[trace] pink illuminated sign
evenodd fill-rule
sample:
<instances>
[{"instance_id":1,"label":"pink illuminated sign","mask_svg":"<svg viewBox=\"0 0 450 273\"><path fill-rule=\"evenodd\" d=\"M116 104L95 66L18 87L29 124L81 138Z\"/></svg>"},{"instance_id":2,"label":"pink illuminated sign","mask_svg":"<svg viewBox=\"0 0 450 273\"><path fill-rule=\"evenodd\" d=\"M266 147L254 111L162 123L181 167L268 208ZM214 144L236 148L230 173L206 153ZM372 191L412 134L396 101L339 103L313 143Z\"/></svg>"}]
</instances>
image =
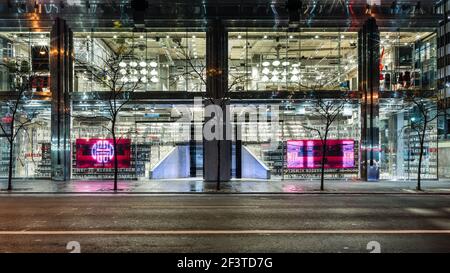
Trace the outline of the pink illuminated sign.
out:
<instances>
[{"instance_id":1,"label":"pink illuminated sign","mask_svg":"<svg viewBox=\"0 0 450 273\"><path fill-rule=\"evenodd\" d=\"M322 140L289 140L287 143L287 169L314 169L321 168L322 152ZM354 140L329 140L326 142L327 148L327 154L325 162L325 169L336 169L355 168L355 154L354 147L355 145Z\"/></svg>"},{"instance_id":2,"label":"pink illuminated sign","mask_svg":"<svg viewBox=\"0 0 450 273\"><path fill-rule=\"evenodd\" d=\"M112 139L76 139L76 168L114 168L114 147ZM130 152L131 142L129 139L120 139L117 143L117 150L118 168L129 168L131 159L131 150Z\"/></svg>"}]
</instances>

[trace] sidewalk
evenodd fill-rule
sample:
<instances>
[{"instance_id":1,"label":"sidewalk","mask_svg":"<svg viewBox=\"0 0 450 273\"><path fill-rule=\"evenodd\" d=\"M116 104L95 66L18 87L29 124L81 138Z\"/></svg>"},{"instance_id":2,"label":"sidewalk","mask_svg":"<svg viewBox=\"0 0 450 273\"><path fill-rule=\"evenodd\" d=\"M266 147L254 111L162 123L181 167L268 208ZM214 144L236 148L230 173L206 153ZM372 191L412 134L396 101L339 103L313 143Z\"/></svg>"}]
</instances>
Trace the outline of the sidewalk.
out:
<instances>
[{"instance_id":1,"label":"sidewalk","mask_svg":"<svg viewBox=\"0 0 450 273\"><path fill-rule=\"evenodd\" d=\"M216 191L216 183L206 183L198 179L183 179L181 180L172 180L120 181L118 185L118 192L123 193L134 193L138 194L153 193L171 194L176 193L287 193L295 194L299 193L310 194L320 193L320 181L312 181L274 180L268 181L246 180L238 180L230 182L222 182L220 191ZM423 192L416 192L416 182L396 181L365 182L355 181L325 181L325 191L322 193L335 194L343 193L351 194L450 194L450 180L443 181L426 181L422 183ZM113 184L111 181L82 181L58 182L47 180L17 180L13 182L14 193L113 193ZM2 179L0 182L0 194L8 194L6 181Z\"/></svg>"}]
</instances>

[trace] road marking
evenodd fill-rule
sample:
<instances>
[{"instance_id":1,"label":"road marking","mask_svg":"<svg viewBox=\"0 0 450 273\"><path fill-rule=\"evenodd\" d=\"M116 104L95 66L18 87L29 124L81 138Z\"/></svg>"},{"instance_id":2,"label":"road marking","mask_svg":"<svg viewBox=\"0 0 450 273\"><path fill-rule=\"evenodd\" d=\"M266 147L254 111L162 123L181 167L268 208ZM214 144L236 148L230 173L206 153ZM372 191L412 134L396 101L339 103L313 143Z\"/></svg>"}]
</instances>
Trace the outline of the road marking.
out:
<instances>
[{"instance_id":1,"label":"road marking","mask_svg":"<svg viewBox=\"0 0 450 273\"><path fill-rule=\"evenodd\" d=\"M0 236L9 235L235 235L258 234L287 234L285 235L294 234L450 234L450 230L83 230L63 231L23 230L21 231L0 231Z\"/></svg>"}]
</instances>

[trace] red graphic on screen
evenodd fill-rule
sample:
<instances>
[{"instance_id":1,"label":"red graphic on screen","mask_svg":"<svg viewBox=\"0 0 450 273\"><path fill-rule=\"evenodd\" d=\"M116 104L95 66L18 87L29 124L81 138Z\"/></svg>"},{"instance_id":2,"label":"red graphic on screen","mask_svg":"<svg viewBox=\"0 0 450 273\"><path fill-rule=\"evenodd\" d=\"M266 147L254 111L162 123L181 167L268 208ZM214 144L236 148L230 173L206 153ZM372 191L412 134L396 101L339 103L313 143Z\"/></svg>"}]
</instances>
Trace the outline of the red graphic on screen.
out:
<instances>
[{"instance_id":1,"label":"red graphic on screen","mask_svg":"<svg viewBox=\"0 0 450 273\"><path fill-rule=\"evenodd\" d=\"M321 168L322 152L322 140L289 140L287 143L287 169L314 169ZM327 146L327 154L325 162L325 169L338 169L353 168L355 167L354 140L328 140L326 144Z\"/></svg>"},{"instance_id":2,"label":"red graphic on screen","mask_svg":"<svg viewBox=\"0 0 450 273\"><path fill-rule=\"evenodd\" d=\"M76 139L76 168L114 168L114 147L112 139ZM119 139L117 142L117 150L118 168L130 168L131 157L131 153L130 149L131 145L131 140L127 139Z\"/></svg>"}]
</instances>

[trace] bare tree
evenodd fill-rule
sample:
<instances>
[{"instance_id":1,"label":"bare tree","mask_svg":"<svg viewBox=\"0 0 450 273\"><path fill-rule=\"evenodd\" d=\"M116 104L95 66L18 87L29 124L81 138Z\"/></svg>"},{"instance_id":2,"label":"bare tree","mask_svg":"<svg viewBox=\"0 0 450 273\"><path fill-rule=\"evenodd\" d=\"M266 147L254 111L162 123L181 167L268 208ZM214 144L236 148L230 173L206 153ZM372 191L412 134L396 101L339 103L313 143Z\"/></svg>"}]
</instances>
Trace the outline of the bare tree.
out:
<instances>
[{"instance_id":1,"label":"bare tree","mask_svg":"<svg viewBox=\"0 0 450 273\"><path fill-rule=\"evenodd\" d=\"M14 156L13 156L16 139L20 132L24 130L31 125L36 114L25 110L24 106L32 98L31 82L32 78L31 74L30 65L27 61L13 61L7 65L12 76L11 83L12 93L10 99L2 102L7 106L8 115L5 118L6 122L0 122L0 127L3 134L5 135L9 145L9 155L8 178L8 191L12 191L13 188L12 183L13 176Z\"/></svg>"},{"instance_id":2,"label":"bare tree","mask_svg":"<svg viewBox=\"0 0 450 273\"><path fill-rule=\"evenodd\" d=\"M119 120L119 116L125 105L130 102L132 93L137 90L137 89L141 83L137 77L129 79L123 76L123 63L135 60L131 59L133 50L128 49L124 46L120 46L116 52L112 52L105 57L101 56L95 56L96 60L92 63L88 63L77 60L77 65L84 67L87 69L92 69L91 74L93 78L98 84L106 89L107 105L106 110L101 114L104 119L108 121L109 126L103 126L111 135L113 140L114 168L114 189L115 193L118 189L118 174L119 170L118 165L118 144L121 139L117 132L117 125ZM100 93L96 93L101 97Z\"/></svg>"},{"instance_id":3,"label":"bare tree","mask_svg":"<svg viewBox=\"0 0 450 273\"><path fill-rule=\"evenodd\" d=\"M421 180L424 151L425 151L427 137L430 131L437 128L433 126L433 122L437 120L441 114L437 107L437 98L433 97L428 98L424 98L417 94L408 94L405 99L405 107L409 108L412 112L412 116L408 124L403 129L408 129L412 132L416 133L419 140L419 157L417 179L417 185L416 190L421 191L422 189Z\"/></svg>"},{"instance_id":4,"label":"bare tree","mask_svg":"<svg viewBox=\"0 0 450 273\"><path fill-rule=\"evenodd\" d=\"M321 142L321 150L322 154L321 161L321 169L320 190L324 192L325 169L327 157L328 149L327 142L329 139L329 133L332 125L337 119L337 118L343 114L344 107L350 102L350 94L347 92L342 92L339 98L329 99L324 98L321 94L315 93L316 97L312 104L312 112L309 114L311 118L320 121L320 127L315 127L310 124L302 125L307 130L316 133L319 138Z\"/></svg>"}]
</instances>

